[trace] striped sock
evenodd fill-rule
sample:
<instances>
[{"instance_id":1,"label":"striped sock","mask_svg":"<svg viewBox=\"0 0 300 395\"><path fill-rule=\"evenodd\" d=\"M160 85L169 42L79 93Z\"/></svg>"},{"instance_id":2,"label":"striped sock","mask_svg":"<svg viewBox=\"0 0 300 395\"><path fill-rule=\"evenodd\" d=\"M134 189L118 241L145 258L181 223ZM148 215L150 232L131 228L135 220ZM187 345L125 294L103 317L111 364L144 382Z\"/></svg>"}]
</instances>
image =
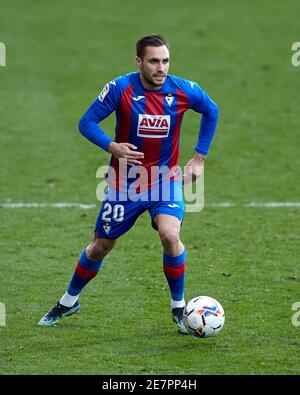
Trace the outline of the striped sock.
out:
<instances>
[{"instance_id":1,"label":"striped sock","mask_svg":"<svg viewBox=\"0 0 300 395\"><path fill-rule=\"evenodd\" d=\"M173 302L174 301L180 301L184 300L184 282L185 278L186 256L186 252L185 248L181 255L174 257L169 256L164 253L163 260L163 269L170 289Z\"/></svg>"},{"instance_id":2,"label":"striped sock","mask_svg":"<svg viewBox=\"0 0 300 395\"><path fill-rule=\"evenodd\" d=\"M84 249L76 266L75 271L72 278L67 290L68 294L74 296L79 295L83 288L87 285L90 280L96 276L102 264L103 260L97 261L93 261L89 260Z\"/></svg>"}]
</instances>

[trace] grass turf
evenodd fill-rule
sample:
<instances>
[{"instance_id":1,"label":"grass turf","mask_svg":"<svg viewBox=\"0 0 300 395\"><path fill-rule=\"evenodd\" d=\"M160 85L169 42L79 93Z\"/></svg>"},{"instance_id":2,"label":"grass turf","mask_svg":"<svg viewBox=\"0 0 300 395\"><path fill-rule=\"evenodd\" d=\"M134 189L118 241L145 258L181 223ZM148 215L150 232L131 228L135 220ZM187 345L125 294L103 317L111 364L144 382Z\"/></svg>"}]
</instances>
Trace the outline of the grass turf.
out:
<instances>
[{"instance_id":1,"label":"grass turf","mask_svg":"<svg viewBox=\"0 0 300 395\"><path fill-rule=\"evenodd\" d=\"M220 124L206 165L205 182L206 203L230 201L238 204L232 208L206 208L199 214L187 214L182 231L182 239L188 250L186 300L203 293L212 296L223 304L226 312L225 327L217 338L203 339L180 336L170 318L169 293L161 268L161 247L156 233L151 230L147 214L142 216L132 230L122 238L107 259L99 275L81 296L82 312L50 330L36 327L36 323L64 292L81 249L89 242L98 210L60 209L1 209L1 260L0 301L7 305L6 327L0 327L0 374L299 374L299 328L292 325L292 304L299 301L299 208L244 208L241 203L255 201L299 201L298 109L299 69L291 66L291 43L299 40L298 25L299 5L297 1L250 2L232 2L230 7L219 0L212 3L193 0L185 4L175 0L172 7L156 0L151 3L151 14L145 11L146 2L126 1L52 2L27 1L25 10L20 0L1 8L0 22L1 32L0 38L7 46L7 66L0 68L1 181L0 202L69 202L96 203L96 167L108 163L108 155L83 139L77 131L78 119L107 81L121 74L134 70L134 43L139 36L157 31L165 34L171 44L171 72L196 81L213 97L220 107ZM199 123L198 114L188 113L183 125L180 162L183 166L192 155ZM104 121L105 129L112 135L114 117Z\"/></svg>"}]
</instances>

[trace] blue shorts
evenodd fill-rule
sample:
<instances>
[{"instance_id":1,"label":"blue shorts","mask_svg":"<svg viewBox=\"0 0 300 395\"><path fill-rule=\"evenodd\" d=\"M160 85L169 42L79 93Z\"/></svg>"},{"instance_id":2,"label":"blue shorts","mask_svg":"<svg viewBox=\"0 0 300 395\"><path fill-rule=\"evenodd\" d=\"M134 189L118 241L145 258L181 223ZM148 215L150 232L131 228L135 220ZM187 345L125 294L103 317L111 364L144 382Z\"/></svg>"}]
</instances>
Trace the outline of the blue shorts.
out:
<instances>
[{"instance_id":1,"label":"blue shorts","mask_svg":"<svg viewBox=\"0 0 300 395\"><path fill-rule=\"evenodd\" d=\"M167 214L175 217L182 221L184 216L184 204L182 192L182 185L181 181L171 181L170 193L167 197L157 196L153 197L150 190L141 195L141 199L136 201L129 200L124 198L125 195L116 197L115 191L107 190L96 222L95 232L98 237L108 239L116 239L131 229L139 216L148 210L151 218L152 227L156 230L158 230L153 220L157 214Z\"/></svg>"}]
</instances>

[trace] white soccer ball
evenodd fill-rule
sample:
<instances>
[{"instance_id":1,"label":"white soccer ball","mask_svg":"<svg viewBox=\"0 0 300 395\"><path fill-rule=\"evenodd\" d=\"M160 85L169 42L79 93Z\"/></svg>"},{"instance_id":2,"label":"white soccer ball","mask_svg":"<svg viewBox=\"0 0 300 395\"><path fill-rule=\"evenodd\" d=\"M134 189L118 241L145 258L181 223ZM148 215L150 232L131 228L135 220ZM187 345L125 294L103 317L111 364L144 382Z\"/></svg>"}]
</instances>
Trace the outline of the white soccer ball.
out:
<instances>
[{"instance_id":1,"label":"white soccer ball","mask_svg":"<svg viewBox=\"0 0 300 395\"><path fill-rule=\"evenodd\" d=\"M224 325L225 319L225 315L224 310L221 304L215 299L211 297L207 296L199 296L194 298L188 302L184 309L183 316L183 320L184 324L189 332L195 336L200 337L208 337L217 335L221 330Z\"/></svg>"}]
</instances>

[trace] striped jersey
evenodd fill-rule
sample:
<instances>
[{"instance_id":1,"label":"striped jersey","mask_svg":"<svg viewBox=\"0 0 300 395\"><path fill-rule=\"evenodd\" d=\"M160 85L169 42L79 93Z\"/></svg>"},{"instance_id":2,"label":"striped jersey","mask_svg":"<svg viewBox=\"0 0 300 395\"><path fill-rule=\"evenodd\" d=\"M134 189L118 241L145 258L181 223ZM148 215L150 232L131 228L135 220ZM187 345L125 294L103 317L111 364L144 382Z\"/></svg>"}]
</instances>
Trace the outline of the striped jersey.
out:
<instances>
[{"instance_id":1,"label":"striped jersey","mask_svg":"<svg viewBox=\"0 0 300 395\"><path fill-rule=\"evenodd\" d=\"M107 151L112 139L100 128L99 123L113 112L116 114L115 143L127 142L133 144L137 147L137 151L143 152L142 166L149 172L153 166L166 166L170 169L178 165L179 155L180 131L184 114L189 108L202 114L200 129L195 150L202 154L207 155L215 132L218 118L218 107L203 89L195 82L172 75L168 75L163 86L158 90L148 90L143 87L139 72L134 72L119 77L106 84L101 92L80 120L79 127L81 133L91 141ZM118 161L114 156L111 160L112 167L117 171Z\"/></svg>"}]
</instances>

